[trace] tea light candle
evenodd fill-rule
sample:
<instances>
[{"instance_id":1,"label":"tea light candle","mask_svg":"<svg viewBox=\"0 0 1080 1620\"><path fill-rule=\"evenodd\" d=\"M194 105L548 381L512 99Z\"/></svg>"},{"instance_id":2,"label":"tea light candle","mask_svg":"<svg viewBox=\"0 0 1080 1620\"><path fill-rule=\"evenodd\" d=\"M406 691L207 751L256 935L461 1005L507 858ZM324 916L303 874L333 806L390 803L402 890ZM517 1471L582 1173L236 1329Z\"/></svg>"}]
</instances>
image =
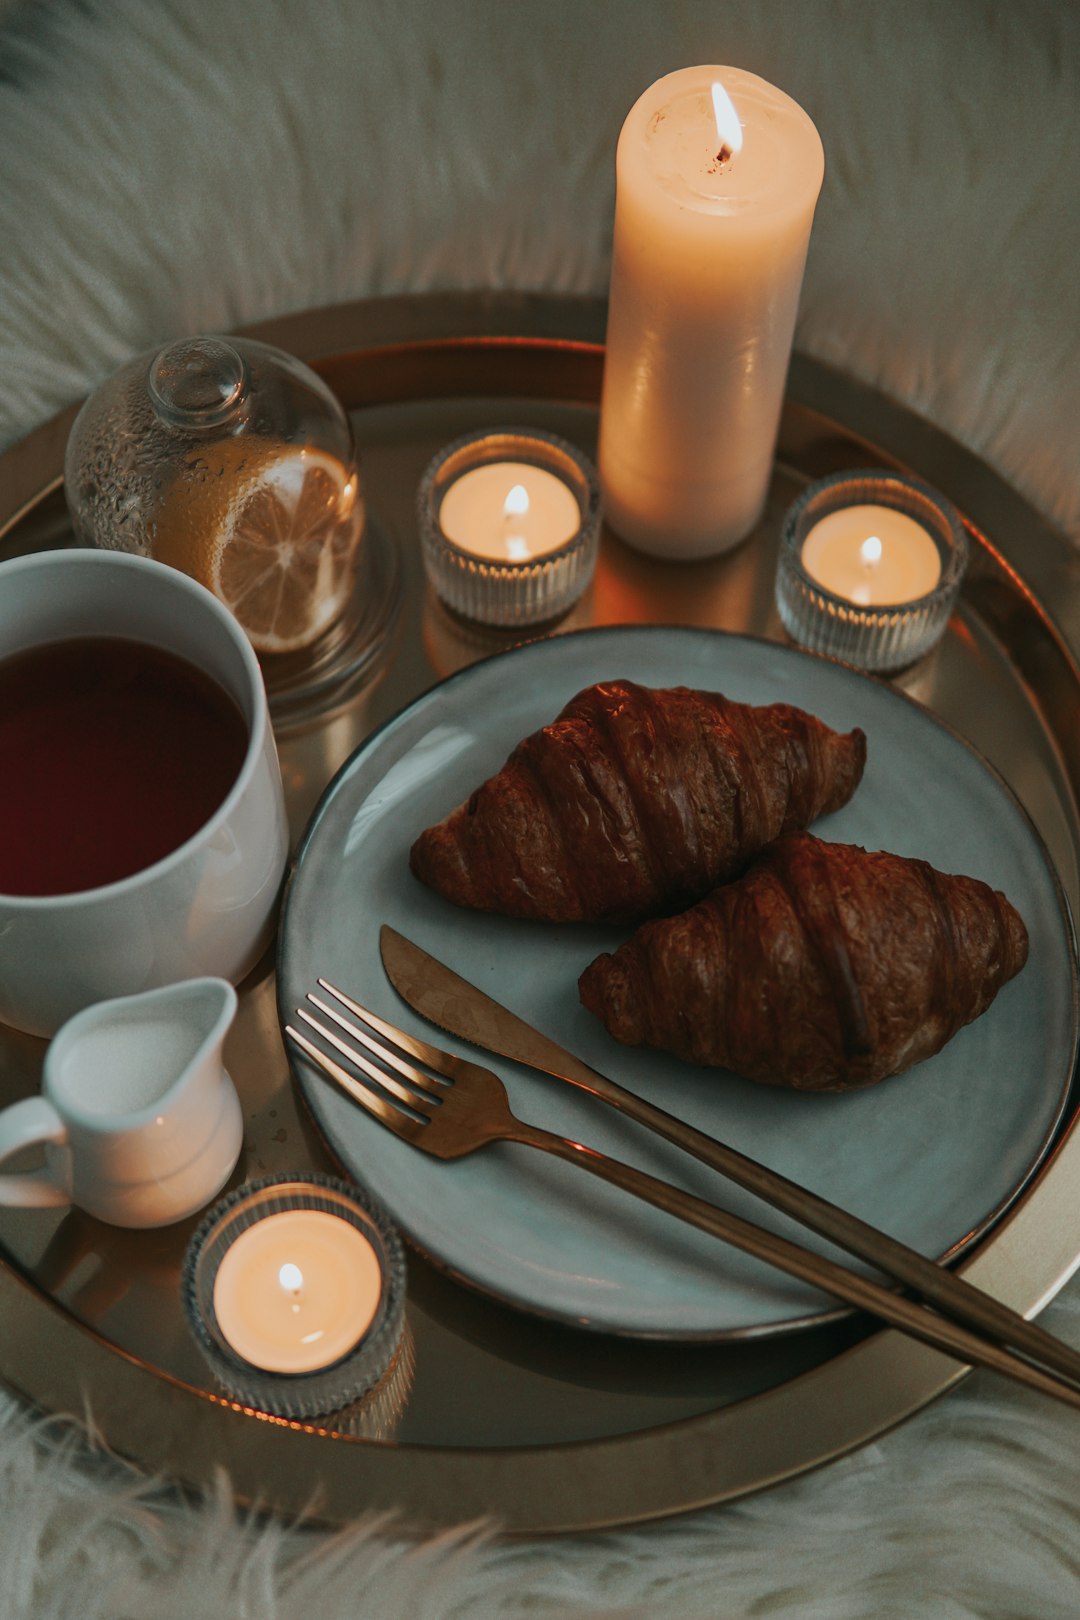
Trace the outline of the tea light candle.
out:
<instances>
[{"instance_id":1,"label":"tea light candle","mask_svg":"<svg viewBox=\"0 0 1080 1620\"><path fill-rule=\"evenodd\" d=\"M584 454L557 436L523 429L501 429L462 438L439 453L426 470L418 492L418 516L425 569L436 593L445 605L466 621L510 629L552 620L569 611L585 590L594 569L599 532L599 493L595 473Z\"/></svg>"},{"instance_id":2,"label":"tea light candle","mask_svg":"<svg viewBox=\"0 0 1080 1620\"><path fill-rule=\"evenodd\" d=\"M446 536L467 553L493 561L521 563L549 555L573 537L582 523L577 499L563 480L545 469L528 463L508 461L474 467L449 485L439 508L439 521Z\"/></svg>"},{"instance_id":3,"label":"tea light candle","mask_svg":"<svg viewBox=\"0 0 1080 1620\"><path fill-rule=\"evenodd\" d=\"M888 674L904 669L929 652L943 634L961 585L968 558L967 534L957 512L943 496L920 480L884 469L836 474L810 486L791 507L784 521L776 578L776 598L781 621L791 637L801 645L873 672Z\"/></svg>"},{"instance_id":4,"label":"tea light candle","mask_svg":"<svg viewBox=\"0 0 1080 1620\"><path fill-rule=\"evenodd\" d=\"M379 1259L366 1235L338 1216L318 1209L297 1209L269 1215L240 1234L221 1260L213 1290L214 1311L223 1337L238 1356L263 1370L296 1373L326 1366L351 1350L370 1328L382 1295L383 1279Z\"/></svg>"},{"instance_id":5,"label":"tea light candle","mask_svg":"<svg viewBox=\"0 0 1080 1620\"><path fill-rule=\"evenodd\" d=\"M231 1192L210 1211L189 1243L183 1269L182 1292L189 1324L218 1381L235 1400L273 1414L295 1418L321 1415L350 1406L377 1386L396 1365L405 1325L405 1260L401 1241L384 1210L367 1190L328 1176L268 1177Z\"/></svg>"},{"instance_id":6,"label":"tea light candle","mask_svg":"<svg viewBox=\"0 0 1080 1620\"><path fill-rule=\"evenodd\" d=\"M605 519L623 539L649 555L692 558L722 553L744 539L761 515L767 493L810 231L824 172L823 148L813 121L792 99L754 74L726 67L701 66L666 75L642 95L623 124L617 148L615 224L598 460Z\"/></svg>"},{"instance_id":7,"label":"tea light candle","mask_svg":"<svg viewBox=\"0 0 1080 1620\"><path fill-rule=\"evenodd\" d=\"M810 530L802 546L802 563L808 575L832 593L860 605L889 605L914 601L931 593L939 583L942 569L938 547L925 527L906 513L881 505L862 504L837 510L820 519Z\"/></svg>"}]
</instances>

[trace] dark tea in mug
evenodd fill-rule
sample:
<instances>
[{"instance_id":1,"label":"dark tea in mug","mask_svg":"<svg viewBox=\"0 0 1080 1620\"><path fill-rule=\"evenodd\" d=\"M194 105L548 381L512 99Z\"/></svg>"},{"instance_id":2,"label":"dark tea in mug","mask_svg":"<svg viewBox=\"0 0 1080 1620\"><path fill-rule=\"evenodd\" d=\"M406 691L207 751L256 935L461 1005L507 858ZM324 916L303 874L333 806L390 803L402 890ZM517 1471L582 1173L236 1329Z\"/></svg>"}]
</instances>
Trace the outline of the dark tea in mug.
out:
<instances>
[{"instance_id":1,"label":"dark tea in mug","mask_svg":"<svg viewBox=\"0 0 1080 1620\"><path fill-rule=\"evenodd\" d=\"M199 668L165 649L126 638L81 637L29 648L0 662L0 893L23 896L72 894L113 883L155 864L198 832L224 801L237 779L249 745L248 725L234 699Z\"/></svg>"}]
</instances>

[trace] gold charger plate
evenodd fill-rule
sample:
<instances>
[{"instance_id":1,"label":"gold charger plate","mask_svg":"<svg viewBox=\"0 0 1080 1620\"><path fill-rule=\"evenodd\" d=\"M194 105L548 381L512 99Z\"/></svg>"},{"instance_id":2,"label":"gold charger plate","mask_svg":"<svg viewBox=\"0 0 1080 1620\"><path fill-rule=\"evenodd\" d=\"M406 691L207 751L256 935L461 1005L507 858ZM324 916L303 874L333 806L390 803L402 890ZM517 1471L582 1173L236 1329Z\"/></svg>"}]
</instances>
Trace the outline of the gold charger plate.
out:
<instances>
[{"instance_id":1,"label":"gold charger plate","mask_svg":"<svg viewBox=\"0 0 1080 1620\"><path fill-rule=\"evenodd\" d=\"M240 1498L288 1515L307 1511L338 1524L369 1508L395 1507L418 1528L492 1515L511 1533L548 1533L657 1518L757 1490L865 1443L948 1389L964 1372L942 1355L852 1320L761 1346L661 1347L592 1339L473 1296L411 1255L409 1317L415 1368L398 1404L346 1430L277 1423L230 1407L215 1390L181 1318L176 1282L190 1225L149 1234L119 1233L75 1212L0 1212L0 1377L44 1411L90 1413L114 1452L183 1484L202 1485L224 1466ZM975 558L958 613L939 651L902 684L986 754L1020 798L1046 843L1074 912L1078 903L1080 742L1073 727L1080 673L1040 603L1065 599L1067 544L979 461L917 418L826 368L795 357L768 512L757 536L723 561L664 569L604 537L594 589L566 625L658 622L709 626L782 640L771 591L781 513L807 480L847 465L899 464L939 485L959 506L973 532ZM599 302L540 297L463 295L360 303L267 324L254 333L316 362L353 414L371 511L401 558L402 622L367 688L309 720L292 712L278 734L295 836L334 770L376 726L442 677L497 646L444 618L424 592L412 514L416 485L430 455L461 432L495 423L528 422L594 447L604 313ZM964 1274L1027 1313L1046 1303L1080 1262L1072 1200L1080 1153L1071 1106L1065 1131L1021 1200L964 1263ZM226 1056L244 1104L248 1135L237 1177L330 1164L292 1086L277 1026L273 964L268 958L245 985ZM0 458L0 554L70 543L60 479L70 411ZM0 1103L30 1092L37 1084L44 1043L0 1031Z\"/></svg>"}]
</instances>

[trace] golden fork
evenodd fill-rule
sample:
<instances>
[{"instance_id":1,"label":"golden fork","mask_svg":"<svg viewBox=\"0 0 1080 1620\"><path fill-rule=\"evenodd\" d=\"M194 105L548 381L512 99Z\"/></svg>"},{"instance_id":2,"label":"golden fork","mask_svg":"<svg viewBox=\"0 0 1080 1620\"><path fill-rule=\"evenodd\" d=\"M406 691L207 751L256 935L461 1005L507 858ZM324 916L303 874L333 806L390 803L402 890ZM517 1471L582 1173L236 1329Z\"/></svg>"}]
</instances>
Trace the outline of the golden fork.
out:
<instances>
[{"instance_id":1,"label":"golden fork","mask_svg":"<svg viewBox=\"0 0 1080 1620\"><path fill-rule=\"evenodd\" d=\"M556 1155L656 1207L862 1310L969 1365L987 1367L1080 1410L1080 1389L932 1309L698 1197L587 1146L515 1118L504 1085L493 1071L415 1038L378 1016L320 977L318 985L339 1004L336 1008L312 992L306 998L336 1029L299 1007L296 1015L361 1073L352 1072L290 1023L284 1031L337 1087L404 1141L441 1160L459 1159L494 1141L513 1141ZM1063 1359L1075 1358L1069 1348L1040 1331L1040 1339L1061 1350Z\"/></svg>"}]
</instances>

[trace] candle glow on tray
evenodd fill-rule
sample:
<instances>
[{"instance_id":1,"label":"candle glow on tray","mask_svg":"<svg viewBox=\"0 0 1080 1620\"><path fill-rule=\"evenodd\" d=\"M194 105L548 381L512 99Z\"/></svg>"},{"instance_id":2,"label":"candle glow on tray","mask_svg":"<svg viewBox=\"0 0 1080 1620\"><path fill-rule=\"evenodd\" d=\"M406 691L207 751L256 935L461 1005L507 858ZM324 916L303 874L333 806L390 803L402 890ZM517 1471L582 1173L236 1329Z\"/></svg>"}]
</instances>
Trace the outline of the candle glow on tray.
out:
<instances>
[{"instance_id":1,"label":"candle glow on tray","mask_svg":"<svg viewBox=\"0 0 1080 1620\"><path fill-rule=\"evenodd\" d=\"M822 143L810 118L791 98L755 75L734 68L702 66L666 75L642 95L624 122L617 147L615 225L599 443L599 468L606 521L629 544L658 557L691 558L720 554L744 539L760 518L766 499L811 225L824 171Z\"/></svg>"}]
</instances>

